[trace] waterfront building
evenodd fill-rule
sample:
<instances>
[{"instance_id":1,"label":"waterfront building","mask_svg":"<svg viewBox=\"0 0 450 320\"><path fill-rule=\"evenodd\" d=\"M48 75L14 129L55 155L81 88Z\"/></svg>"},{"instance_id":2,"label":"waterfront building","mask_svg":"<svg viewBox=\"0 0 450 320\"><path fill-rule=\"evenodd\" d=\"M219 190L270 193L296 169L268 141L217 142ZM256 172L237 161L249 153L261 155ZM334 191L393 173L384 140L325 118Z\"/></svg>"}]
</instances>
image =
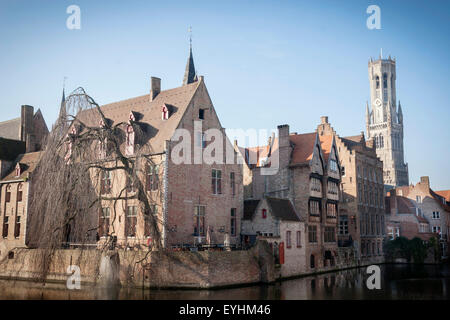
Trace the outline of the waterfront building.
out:
<instances>
[{"instance_id":1,"label":"waterfront building","mask_svg":"<svg viewBox=\"0 0 450 320\"><path fill-rule=\"evenodd\" d=\"M272 247L275 258L275 264L280 266L280 277L287 277L302 274L306 269L305 244L305 224L296 211L292 203L289 199L282 199L269 197L265 197L260 200L244 200L244 215L242 221L242 234L244 246L253 244L256 239L267 241Z\"/></svg>"},{"instance_id":2,"label":"waterfront building","mask_svg":"<svg viewBox=\"0 0 450 320\"><path fill-rule=\"evenodd\" d=\"M399 100L397 106L396 91L396 61L390 57L384 60L381 56L378 60L374 60L370 59L368 66L370 89L370 110L368 102L366 105L366 126L367 140L373 139L377 155L383 163L383 179L387 191L393 187L408 185L409 181L408 170L408 165L404 161L404 146L403 142L404 134L404 126L402 108Z\"/></svg>"},{"instance_id":3,"label":"waterfront building","mask_svg":"<svg viewBox=\"0 0 450 320\"><path fill-rule=\"evenodd\" d=\"M136 159L136 154L144 149L145 161L139 165L143 172L141 179L152 205L151 214L156 216L164 247L204 244L223 244L227 240L232 246L240 243L241 218L243 213L242 167L235 159L227 163L224 151L222 158L210 164L200 158L199 163L194 159L196 150L202 154L212 142L208 132L214 129L223 135L211 139L221 139L223 150L231 150L237 156L232 145L226 136L208 92L203 75L198 77L195 71L191 47L182 86L173 89L161 90L161 79L152 76L149 93L138 97L104 105L99 108L111 125L125 123L120 127L125 138L120 146L121 152L130 159ZM102 209L99 214L99 222L98 236L101 242L112 236L117 238L117 245L131 247L148 245L152 238L134 189L131 185L127 190L126 199L120 199L115 207L110 201L102 200ZM128 183L125 175L118 172L102 173L101 194L107 196L116 197ZM186 161L181 163L174 161L172 151L180 142L180 130L189 138L191 150L183 150ZM95 108L81 112L79 119L88 126L98 126L102 119ZM99 160L114 162L114 153L99 155ZM114 209L118 219L112 219Z\"/></svg>"},{"instance_id":4,"label":"waterfront building","mask_svg":"<svg viewBox=\"0 0 450 320\"><path fill-rule=\"evenodd\" d=\"M244 167L244 177L247 199L260 200L266 197L289 199L292 203L297 213L305 224L305 254L307 262L307 271L311 272L335 266L337 254L337 240L336 236L340 197L340 165L334 137L330 134L324 134L320 135L317 131L303 134L290 133L288 125L279 125L278 130L278 137L270 138L267 145L247 148L238 148L245 160ZM265 171L272 168L276 169L268 175Z\"/></svg>"},{"instance_id":5,"label":"waterfront building","mask_svg":"<svg viewBox=\"0 0 450 320\"><path fill-rule=\"evenodd\" d=\"M7 254L11 248L17 248L26 247L28 242L27 224L28 220L28 209L30 194L33 189L33 172L39 160L41 152L20 154L13 162L14 166L0 181L0 220L1 226L0 249L0 258Z\"/></svg>"},{"instance_id":6,"label":"waterfront building","mask_svg":"<svg viewBox=\"0 0 450 320\"><path fill-rule=\"evenodd\" d=\"M430 181L428 176L423 176L417 184L408 186L398 187L390 191L386 199L387 227L387 235L391 239L401 236L409 238L418 237L424 240L434 237L438 239L440 244L443 259L448 257L449 230L449 222L450 206L446 203L446 198L433 191L430 185Z\"/></svg>"},{"instance_id":7,"label":"waterfront building","mask_svg":"<svg viewBox=\"0 0 450 320\"><path fill-rule=\"evenodd\" d=\"M328 121L327 117L322 117L323 121L317 128L319 134L332 135L335 140L339 156L341 171L341 183L342 199L339 212L338 227L338 245L344 247L353 247L357 259L362 263L380 262L383 258L383 242L385 235L385 221L383 175L383 164L378 157L372 140L366 141L362 131L360 135L345 137L339 137Z\"/></svg>"}]
</instances>

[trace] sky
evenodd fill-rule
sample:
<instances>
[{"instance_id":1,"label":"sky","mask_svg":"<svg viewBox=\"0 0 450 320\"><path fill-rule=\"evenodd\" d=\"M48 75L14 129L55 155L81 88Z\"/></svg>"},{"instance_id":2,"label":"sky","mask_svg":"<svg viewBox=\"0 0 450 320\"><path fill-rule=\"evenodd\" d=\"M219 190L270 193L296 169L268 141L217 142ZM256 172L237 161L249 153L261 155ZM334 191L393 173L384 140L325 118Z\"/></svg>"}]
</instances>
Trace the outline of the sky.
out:
<instances>
[{"instance_id":1,"label":"sky","mask_svg":"<svg viewBox=\"0 0 450 320\"><path fill-rule=\"evenodd\" d=\"M197 73L203 76L221 123L226 129L274 129L281 124L289 124L292 132L313 132L323 115L327 115L331 124L340 136L356 135L365 129L365 102L369 100L368 61L370 57L378 58L381 47L385 58L389 55L396 58L397 72L397 98L401 101L404 117L404 137L405 159L409 166L410 182L415 183L423 176L429 176L432 188L436 190L450 189L449 149L450 90L449 71L450 51L450 1L244 1L225 1L197 0L169 1L0 0L0 121L20 117L20 105L27 104L40 108L49 128L58 115L65 76L66 95L81 85L100 105L146 94L150 91L150 76L162 78L162 90L181 86L189 47L188 27L192 26L193 53ZM71 30L66 27L67 7L74 4L80 6L81 20L80 30ZM370 15L365 11L369 5L379 5L381 12L381 29L368 30L366 22Z\"/></svg>"}]
</instances>

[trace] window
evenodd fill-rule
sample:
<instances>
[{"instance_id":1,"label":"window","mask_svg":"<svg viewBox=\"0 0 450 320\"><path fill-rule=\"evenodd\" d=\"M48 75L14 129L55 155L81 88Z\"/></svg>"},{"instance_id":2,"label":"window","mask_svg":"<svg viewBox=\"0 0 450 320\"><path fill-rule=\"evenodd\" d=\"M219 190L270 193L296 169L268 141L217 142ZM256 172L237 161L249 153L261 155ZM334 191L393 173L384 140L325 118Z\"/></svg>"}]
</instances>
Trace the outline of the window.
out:
<instances>
[{"instance_id":1,"label":"window","mask_svg":"<svg viewBox=\"0 0 450 320\"><path fill-rule=\"evenodd\" d=\"M158 190L159 184L159 165L156 165L151 163L147 163L146 166L146 190L149 191L153 191Z\"/></svg>"},{"instance_id":2,"label":"window","mask_svg":"<svg viewBox=\"0 0 450 320\"><path fill-rule=\"evenodd\" d=\"M416 202L418 203L422 203L422 199L421 196L416 196Z\"/></svg>"},{"instance_id":3,"label":"window","mask_svg":"<svg viewBox=\"0 0 450 320\"><path fill-rule=\"evenodd\" d=\"M335 228L333 227L325 227L324 236L324 242L335 242Z\"/></svg>"},{"instance_id":4,"label":"window","mask_svg":"<svg viewBox=\"0 0 450 320\"><path fill-rule=\"evenodd\" d=\"M99 235L100 237L107 236L109 232L110 218L110 208L108 207L104 207L106 208L102 208L100 212L99 223Z\"/></svg>"},{"instance_id":5,"label":"window","mask_svg":"<svg viewBox=\"0 0 450 320\"><path fill-rule=\"evenodd\" d=\"M205 110L203 109L199 109L199 119L204 120L204 116Z\"/></svg>"},{"instance_id":6,"label":"window","mask_svg":"<svg viewBox=\"0 0 450 320\"><path fill-rule=\"evenodd\" d=\"M358 202L361 203L363 202L362 195L362 184L360 183L358 183Z\"/></svg>"},{"instance_id":7,"label":"window","mask_svg":"<svg viewBox=\"0 0 450 320\"><path fill-rule=\"evenodd\" d=\"M300 248L301 246L301 231L297 231L296 234L296 242L297 248Z\"/></svg>"},{"instance_id":8,"label":"window","mask_svg":"<svg viewBox=\"0 0 450 320\"><path fill-rule=\"evenodd\" d=\"M126 181L127 181L126 188L127 193L134 193L136 190L135 186L135 182L133 181L127 176Z\"/></svg>"},{"instance_id":9,"label":"window","mask_svg":"<svg viewBox=\"0 0 450 320\"><path fill-rule=\"evenodd\" d=\"M317 241L317 226L308 226L308 235L309 243L316 243Z\"/></svg>"},{"instance_id":10,"label":"window","mask_svg":"<svg viewBox=\"0 0 450 320\"><path fill-rule=\"evenodd\" d=\"M378 75L376 77L376 89L379 89L380 87L380 79Z\"/></svg>"},{"instance_id":11,"label":"window","mask_svg":"<svg viewBox=\"0 0 450 320\"><path fill-rule=\"evenodd\" d=\"M19 163L18 162L15 168L15 175L16 177L20 177L21 173L21 167Z\"/></svg>"},{"instance_id":12,"label":"window","mask_svg":"<svg viewBox=\"0 0 450 320\"><path fill-rule=\"evenodd\" d=\"M440 212L436 211L433 211L432 216L433 219L440 219Z\"/></svg>"},{"instance_id":13,"label":"window","mask_svg":"<svg viewBox=\"0 0 450 320\"><path fill-rule=\"evenodd\" d=\"M371 234L374 235L375 235L375 217L372 213L372 215L370 215L371 223Z\"/></svg>"},{"instance_id":14,"label":"window","mask_svg":"<svg viewBox=\"0 0 450 320\"><path fill-rule=\"evenodd\" d=\"M381 219L381 234L384 235L385 233L385 224L384 217L382 214Z\"/></svg>"},{"instance_id":15,"label":"window","mask_svg":"<svg viewBox=\"0 0 450 320\"><path fill-rule=\"evenodd\" d=\"M194 219L194 236L205 236L205 206L195 206Z\"/></svg>"},{"instance_id":16,"label":"window","mask_svg":"<svg viewBox=\"0 0 450 320\"><path fill-rule=\"evenodd\" d=\"M380 228L379 215L376 215L376 234L379 235L380 235Z\"/></svg>"},{"instance_id":17,"label":"window","mask_svg":"<svg viewBox=\"0 0 450 320\"><path fill-rule=\"evenodd\" d=\"M126 236L129 237L135 237L136 235L137 215L137 207L135 206L128 206L126 212Z\"/></svg>"},{"instance_id":18,"label":"window","mask_svg":"<svg viewBox=\"0 0 450 320\"><path fill-rule=\"evenodd\" d=\"M345 168L343 165L341 168L341 176L344 177L345 175Z\"/></svg>"},{"instance_id":19,"label":"window","mask_svg":"<svg viewBox=\"0 0 450 320\"><path fill-rule=\"evenodd\" d=\"M15 238L19 238L20 234L21 218L22 217L18 215L17 214L15 223L14 236Z\"/></svg>"},{"instance_id":20,"label":"window","mask_svg":"<svg viewBox=\"0 0 450 320\"><path fill-rule=\"evenodd\" d=\"M310 268L313 269L315 268L315 259L314 255L311 255L310 258Z\"/></svg>"},{"instance_id":21,"label":"window","mask_svg":"<svg viewBox=\"0 0 450 320\"><path fill-rule=\"evenodd\" d=\"M328 202L327 205L327 217L331 217L335 218L337 215L337 205L336 203L332 203Z\"/></svg>"},{"instance_id":22,"label":"window","mask_svg":"<svg viewBox=\"0 0 450 320\"><path fill-rule=\"evenodd\" d=\"M262 218L265 219L267 218L267 210L266 209L262 209Z\"/></svg>"},{"instance_id":23,"label":"window","mask_svg":"<svg viewBox=\"0 0 450 320\"><path fill-rule=\"evenodd\" d=\"M310 189L313 191L321 192L321 183L320 179L316 178L311 178L310 183Z\"/></svg>"},{"instance_id":24,"label":"window","mask_svg":"<svg viewBox=\"0 0 450 320\"><path fill-rule=\"evenodd\" d=\"M11 194L11 187L9 184L6 188L5 201L6 202L10 202Z\"/></svg>"},{"instance_id":25,"label":"window","mask_svg":"<svg viewBox=\"0 0 450 320\"><path fill-rule=\"evenodd\" d=\"M331 171L336 172L337 172L337 164L336 160L332 159L330 161L330 167Z\"/></svg>"},{"instance_id":26,"label":"window","mask_svg":"<svg viewBox=\"0 0 450 320\"><path fill-rule=\"evenodd\" d=\"M315 216L319 216L320 214L320 201L318 200L310 200L309 203L309 209L310 215Z\"/></svg>"},{"instance_id":27,"label":"window","mask_svg":"<svg viewBox=\"0 0 450 320\"><path fill-rule=\"evenodd\" d=\"M357 176L360 177L361 177L361 173L360 166L357 166Z\"/></svg>"},{"instance_id":28,"label":"window","mask_svg":"<svg viewBox=\"0 0 450 320\"><path fill-rule=\"evenodd\" d=\"M387 87L387 75L385 72L383 75L383 89L387 89L388 85Z\"/></svg>"},{"instance_id":29,"label":"window","mask_svg":"<svg viewBox=\"0 0 450 320\"><path fill-rule=\"evenodd\" d=\"M23 185L21 183L18 185L17 196L17 202L21 202L22 201L22 197L23 193L22 191Z\"/></svg>"},{"instance_id":30,"label":"window","mask_svg":"<svg viewBox=\"0 0 450 320\"><path fill-rule=\"evenodd\" d=\"M389 240L393 240L394 238L394 231L393 227L388 227L388 236Z\"/></svg>"},{"instance_id":31,"label":"window","mask_svg":"<svg viewBox=\"0 0 450 320\"><path fill-rule=\"evenodd\" d=\"M395 229L395 236L398 237L400 236L400 229L401 228L397 227Z\"/></svg>"},{"instance_id":32,"label":"window","mask_svg":"<svg viewBox=\"0 0 450 320\"><path fill-rule=\"evenodd\" d=\"M236 236L236 208L232 208L231 211L230 228L230 235L232 236Z\"/></svg>"},{"instance_id":33,"label":"window","mask_svg":"<svg viewBox=\"0 0 450 320\"><path fill-rule=\"evenodd\" d=\"M232 172L230 174L230 181L231 189L231 193L234 197L235 193L235 186L236 188L235 181L235 174L236 173Z\"/></svg>"},{"instance_id":34,"label":"window","mask_svg":"<svg viewBox=\"0 0 450 320\"><path fill-rule=\"evenodd\" d=\"M206 137L205 133L201 132L196 132L197 136L196 142L197 146L198 147L205 148L206 146Z\"/></svg>"},{"instance_id":35,"label":"window","mask_svg":"<svg viewBox=\"0 0 450 320\"><path fill-rule=\"evenodd\" d=\"M338 185L337 183L332 181L328 181L328 192L329 194L333 194L337 195L338 193Z\"/></svg>"},{"instance_id":36,"label":"window","mask_svg":"<svg viewBox=\"0 0 450 320\"><path fill-rule=\"evenodd\" d=\"M286 231L286 246L287 248L291 248L291 231Z\"/></svg>"},{"instance_id":37,"label":"window","mask_svg":"<svg viewBox=\"0 0 450 320\"><path fill-rule=\"evenodd\" d=\"M101 180L101 194L107 194L111 192L111 172L106 170L104 170L102 171Z\"/></svg>"},{"instance_id":38,"label":"window","mask_svg":"<svg viewBox=\"0 0 450 320\"><path fill-rule=\"evenodd\" d=\"M223 193L221 191L221 170L212 169L212 193L215 194L219 194Z\"/></svg>"},{"instance_id":39,"label":"window","mask_svg":"<svg viewBox=\"0 0 450 320\"><path fill-rule=\"evenodd\" d=\"M9 223L9 218L10 217L6 216L6 212L4 217L3 224L3 230L2 234L3 238L7 238L8 237Z\"/></svg>"},{"instance_id":40,"label":"window","mask_svg":"<svg viewBox=\"0 0 450 320\"><path fill-rule=\"evenodd\" d=\"M133 155L134 153L135 135L132 125L127 125L126 132L126 141L125 154L128 155Z\"/></svg>"},{"instance_id":41,"label":"window","mask_svg":"<svg viewBox=\"0 0 450 320\"><path fill-rule=\"evenodd\" d=\"M435 233L440 233L440 226L432 226L432 232Z\"/></svg>"},{"instance_id":42,"label":"window","mask_svg":"<svg viewBox=\"0 0 450 320\"><path fill-rule=\"evenodd\" d=\"M348 235L349 231L348 230L348 216L346 215L341 215L343 216L339 216L339 234L342 235Z\"/></svg>"}]
</instances>

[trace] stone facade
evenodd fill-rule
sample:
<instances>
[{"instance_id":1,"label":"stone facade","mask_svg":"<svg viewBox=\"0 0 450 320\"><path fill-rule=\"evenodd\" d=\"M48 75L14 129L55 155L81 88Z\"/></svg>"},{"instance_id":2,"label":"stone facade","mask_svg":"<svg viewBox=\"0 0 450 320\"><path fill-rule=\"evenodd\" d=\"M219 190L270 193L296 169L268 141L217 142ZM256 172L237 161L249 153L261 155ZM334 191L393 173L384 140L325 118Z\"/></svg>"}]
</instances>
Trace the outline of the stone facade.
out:
<instances>
[{"instance_id":1,"label":"stone facade","mask_svg":"<svg viewBox=\"0 0 450 320\"><path fill-rule=\"evenodd\" d=\"M383 161L384 170L383 179L387 189L397 186L408 185L409 181L408 174L408 165L404 163L403 124L403 116L401 106L399 101L397 109L396 94L396 62L389 57L389 59L383 59L379 59L374 61L371 59L368 66L371 97L371 112L367 103L366 108L366 123L367 139L373 139L378 157Z\"/></svg>"}]
</instances>

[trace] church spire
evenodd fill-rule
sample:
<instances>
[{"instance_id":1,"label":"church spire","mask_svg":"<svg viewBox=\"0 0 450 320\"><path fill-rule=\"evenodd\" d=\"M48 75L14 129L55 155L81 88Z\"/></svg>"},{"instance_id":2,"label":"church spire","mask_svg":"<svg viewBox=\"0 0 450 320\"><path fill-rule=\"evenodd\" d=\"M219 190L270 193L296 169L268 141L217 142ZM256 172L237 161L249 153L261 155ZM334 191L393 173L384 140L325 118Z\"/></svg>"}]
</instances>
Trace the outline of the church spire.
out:
<instances>
[{"instance_id":1,"label":"church spire","mask_svg":"<svg viewBox=\"0 0 450 320\"><path fill-rule=\"evenodd\" d=\"M189 56L187 62L183 81L183 85L186 85L198 81L194 65L193 57L192 52L192 29L190 26L189 30L190 34L190 47Z\"/></svg>"}]
</instances>

